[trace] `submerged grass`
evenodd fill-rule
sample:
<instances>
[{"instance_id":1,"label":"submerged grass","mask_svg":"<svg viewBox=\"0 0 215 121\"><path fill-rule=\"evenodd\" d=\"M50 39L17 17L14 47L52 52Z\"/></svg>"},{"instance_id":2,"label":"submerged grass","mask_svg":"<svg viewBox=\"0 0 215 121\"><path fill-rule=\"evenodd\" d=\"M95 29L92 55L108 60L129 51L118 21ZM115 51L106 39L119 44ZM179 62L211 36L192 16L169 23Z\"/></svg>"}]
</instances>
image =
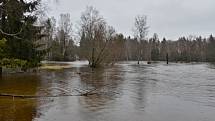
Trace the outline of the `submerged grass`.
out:
<instances>
[{"instance_id":1,"label":"submerged grass","mask_svg":"<svg viewBox=\"0 0 215 121\"><path fill-rule=\"evenodd\" d=\"M54 64L44 64L39 68L42 69L55 70L60 70L68 68L71 68L72 66L68 64L56 64L58 65Z\"/></svg>"}]
</instances>

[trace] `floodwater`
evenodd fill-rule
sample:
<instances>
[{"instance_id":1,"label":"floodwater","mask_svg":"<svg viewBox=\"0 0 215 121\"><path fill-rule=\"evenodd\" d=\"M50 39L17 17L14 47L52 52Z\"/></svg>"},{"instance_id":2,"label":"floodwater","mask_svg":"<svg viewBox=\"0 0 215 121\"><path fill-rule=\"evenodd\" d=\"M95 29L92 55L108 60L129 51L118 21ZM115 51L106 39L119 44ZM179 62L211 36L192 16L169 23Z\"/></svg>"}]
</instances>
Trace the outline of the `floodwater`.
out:
<instances>
[{"instance_id":1,"label":"floodwater","mask_svg":"<svg viewBox=\"0 0 215 121\"><path fill-rule=\"evenodd\" d=\"M68 68L55 70L51 69L44 69L39 72L30 74L13 74L3 76L0 80L0 93L18 95L36 95L41 97L36 98L0 97L0 121L215 121L215 65L207 63L198 63L186 64L174 63L167 65L163 62L147 65L143 61L141 65L137 65L136 62L121 62L112 67L96 69L94 70L89 69L86 62L74 62L69 64ZM89 95L80 95L86 93Z\"/></svg>"}]
</instances>

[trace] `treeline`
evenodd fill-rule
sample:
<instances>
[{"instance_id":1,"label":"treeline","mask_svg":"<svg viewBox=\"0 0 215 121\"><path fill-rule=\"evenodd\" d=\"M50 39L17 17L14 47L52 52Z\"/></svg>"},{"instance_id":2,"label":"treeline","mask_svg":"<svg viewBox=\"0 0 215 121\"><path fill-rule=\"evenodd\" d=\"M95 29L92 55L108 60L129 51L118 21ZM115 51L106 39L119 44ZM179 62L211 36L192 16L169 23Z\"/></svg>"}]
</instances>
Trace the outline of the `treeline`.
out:
<instances>
[{"instance_id":1,"label":"treeline","mask_svg":"<svg viewBox=\"0 0 215 121\"><path fill-rule=\"evenodd\" d=\"M121 61L126 60L138 60L138 59L142 61L166 61L166 57L168 53L169 60L173 62L215 62L215 38L211 35L207 38L189 36L191 37L181 37L177 40L168 40L164 38L160 41L157 34L154 34L153 37L148 39L149 40L144 40L138 41L138 39L136 38L127 37L127 38L122 35L119 36L122 36L115 41L117 41L121 43L118 47L120 51L121 55L120 53L117 59ZM140 58L137 56L140 55Z\"/></svg>"},{"instance_id":2,"label":"treeline","mask_svg":"<svg viewBox=\"0 0 215 121\"><path fill-rule=\"evenodd\" d=\"M0 70L3 67L20 67L24 70L40 66L40 62L43 60L58 61L88 60L91 67L95 67L106 64L113 64L118 61L133 60L138 61L162 61L166 60L166 56L168 55L170 61L179 62L177 61L190 62L194 61L199 62L204 62L206 61L215 62L215 39L212 35L208 38L198 37L182 37L175 41L165 39L164 37L161 41L156 33L152 38L148 37L148 32L147 17L143 15L135 17L134 22L134 37L126 37L122 34L116 32L114 28L108 24L104 18L100 15L99 11L92 7L88 7L82 13L78 24L72 25L70 14L61 14L58 21L54 18L48 18L41 17L45 11L40 10L41 0L28 1L18 0L1 0L0 4Z\"/></svg>"},{"instance_id":3,"label":"treeline","mask_svg":"<svg viewBox=\"0 0 215 121\"><path fill-rule=\"evenodd\" d=\"M94 66L94 63L101 63L112 64L118 61L131 61L129 60L138 61L165 61L168 54L169 61L176 62L215 62L215 38L211 35L207 38L191 36L187 37L181 37L177 40L169 40L164 37L161 41L156 33L150 38L147 37L148 29L147 20L147 16L138 16L135 18L134 31L134 37L126 37L122 34L116 32L113 27L108 25L103 18L95 8L91 7L87 7L87 9L82 13L80 23L79 22L78 38L75 36L71 36L72 26L69 14L61 14L59 22L65 24L59 24L56 28L56 20L52 18L52 28L50 25L51 30L55 30L57 31L49 35L53 36L49 41L51 49L49 53L45 58L49 60L62 61L84 60L88 60L90 65ZM76 40L80 44L74 44Z\"/></svg>"}]
</instances>

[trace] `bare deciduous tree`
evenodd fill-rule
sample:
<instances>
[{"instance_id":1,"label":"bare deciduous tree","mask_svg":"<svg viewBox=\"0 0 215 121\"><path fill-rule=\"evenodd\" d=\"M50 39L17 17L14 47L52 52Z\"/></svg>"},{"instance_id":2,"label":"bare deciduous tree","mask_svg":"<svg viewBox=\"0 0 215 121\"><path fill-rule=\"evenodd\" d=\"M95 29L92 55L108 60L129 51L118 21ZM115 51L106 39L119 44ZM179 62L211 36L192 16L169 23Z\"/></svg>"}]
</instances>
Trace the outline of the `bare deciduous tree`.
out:
<instances>
[{"instance_id":1,"label":"bare deciduous tree","mask_svg":"<svg viewBox=\"0 0 215 121\"><path fill-rule=\"evenodd\" d=\"M72 25L70 17L70 14L61 14L60 17L58 31L57 35L58 39L60 42L61 47L61 51L64 61L66 58L66 50L68 47L71 40L72 42L71 37L72 29Z\"/></svg>"},{"instance_id":2,"label":"bare deciduous tree","mask_svg":"<svg viewBox=\"0 0 215 121\"><path fill-rule=\"evenodd\" d=\"M87 7L85 12L82 13L80 24L81 27L79 31L81 40L80 41L80 45L82 57L88 60L89 62L90 67L94 68L98 66L107 62L107 59L106 59L109 55L107 51L109 46L111 37L115 31L114 30L113 28L108 27L103 17L99 15L99 13L95 8L91 7Z\"/></svg>"},{"instance_id":3,"label":"bare deciduous tree","mask_svg":"<svg viewBox=\"0 0 215 121\"><path fill-rule=\"evenodd\" d=\"M139 15L135 17L134 30L134 37L137 38L138 42L137 48L138 50L137 49L138 53L137 57L138 59L138 65L141 58L141 56L143 52L141 51L144 51L140 48L142 48L140 43L142 43L140 42L146 40L146 35L147 37L149 26L148 28L147 21L147 16L143 15L139 16L141 15Z\"/></svg>"}]
</instances>

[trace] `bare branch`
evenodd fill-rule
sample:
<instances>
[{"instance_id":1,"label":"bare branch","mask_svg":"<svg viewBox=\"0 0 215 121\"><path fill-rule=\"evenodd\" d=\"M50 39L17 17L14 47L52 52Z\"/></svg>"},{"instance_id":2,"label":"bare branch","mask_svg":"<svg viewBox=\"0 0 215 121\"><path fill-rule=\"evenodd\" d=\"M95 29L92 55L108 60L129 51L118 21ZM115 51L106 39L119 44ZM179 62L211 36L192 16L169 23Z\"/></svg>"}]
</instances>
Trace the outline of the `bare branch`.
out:
<instances>
[{"instance_id":1,"label":"bare branch","mask_svg":"<svg viewBox=\"0 0 215 121\"><path fill-rule=\"evenodd\" d=\"M18 35L22 32L22 28L19 32L12 34L4 32L1 28L0 30L0 34L1 33L4 35L10 36L14 37L18 39L23 39L19 37L16 36Z\"/></svg>"}]
</instances>

